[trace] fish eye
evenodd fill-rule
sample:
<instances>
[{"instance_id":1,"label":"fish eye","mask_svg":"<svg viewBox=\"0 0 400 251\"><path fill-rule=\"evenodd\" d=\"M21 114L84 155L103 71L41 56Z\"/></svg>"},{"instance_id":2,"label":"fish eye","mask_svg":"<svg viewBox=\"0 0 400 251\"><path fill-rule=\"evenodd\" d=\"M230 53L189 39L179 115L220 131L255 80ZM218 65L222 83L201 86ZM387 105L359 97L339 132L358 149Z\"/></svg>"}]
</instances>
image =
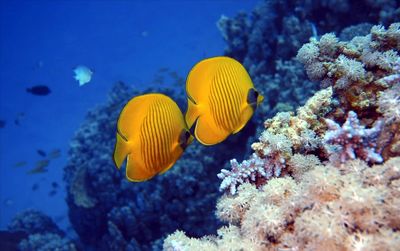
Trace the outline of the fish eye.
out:
<instances>
[{"instance_id":1,"label":"fish eye","mask_svg":"<svg viewBox=\"0 0 400 251\"><path fill-rule=\"evenodd\" d=\"M256 101L259 95L259 92L255 90L254 91L254 98Z\"/></svg>"}]
</instances>

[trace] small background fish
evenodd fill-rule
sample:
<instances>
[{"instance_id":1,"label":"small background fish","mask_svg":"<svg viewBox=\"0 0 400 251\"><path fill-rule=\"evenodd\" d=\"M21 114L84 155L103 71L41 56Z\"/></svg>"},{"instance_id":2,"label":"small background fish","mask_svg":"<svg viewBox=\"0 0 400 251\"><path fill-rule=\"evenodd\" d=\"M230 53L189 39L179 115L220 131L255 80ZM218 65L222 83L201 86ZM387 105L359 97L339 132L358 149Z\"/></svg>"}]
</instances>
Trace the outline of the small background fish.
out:
<instances>
[{"instance_id":1,"label":"small background fish","mask_svg":"<svg viewBox=\"0 0 400 251\"><path fill-rule=\"evenodd\" d=\"M90 82L93 74L93 71L87 67L83 65L78 65L73 71L75 75L74 78L78 81L80 86L81 86Z\"/></svg>"},{"instance_id":2,"label":"small background fish","mask_svg":"<svg viewBox=\"0 0 400 251\"><path fill-rule=\"evenodd\" d=\"M44 85L37 85L26 89L27 92L32 94L34 95L41 96L45 96L50 94L51 92L50 88L48 86Z\"/></svg>"}]
</instances>

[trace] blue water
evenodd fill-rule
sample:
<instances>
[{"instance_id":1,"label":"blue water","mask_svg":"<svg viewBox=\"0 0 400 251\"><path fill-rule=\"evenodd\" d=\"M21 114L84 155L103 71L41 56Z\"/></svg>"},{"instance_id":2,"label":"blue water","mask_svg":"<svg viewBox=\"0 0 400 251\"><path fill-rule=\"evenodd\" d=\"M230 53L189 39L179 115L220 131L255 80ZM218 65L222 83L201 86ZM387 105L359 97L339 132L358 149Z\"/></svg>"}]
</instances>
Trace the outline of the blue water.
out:
<instances>
[{"instance_id":1,"label":"blue water","mask_svg":"<svg viewBox=\"0 0 400 251\"><path fill-rule=\"evenodd\" d=\"M120 81L139 87L157 85L152 82L157 71L163 67L167 67L184 77L193 65L202 58L223 54L225 44L216 26L216 22L222 14L233 17L240 10L251 11L258 1L209 1L143 1L1 1L0 6L0 120L6 120L6 126L0 129L0 229L4 229L16 213L28 208L40 209L50 216L65 230L69 225L62 179L64 165L66 164L69 141L79 126L88 110L105 101L113 83ZM38 149L49 152L55 149L61 149L61 157L50 161L47 172L39 174L27 174L42 157L37 153ZM92 81L81 88L73 78L72 69L81 63L94 70ZM52 92L46 96L35 96L25 91L26 88L39 84L48 86ZM26 166L14 167L19 161L26 161ZM51 186L51 182L56 182L61 186L55 190ZM32 188L36 183L39 188L33 192ZM53 197L48 194L53 190L57 191ZM13 123L18 118L19 125Z\"/></svg>"}]
</instances>

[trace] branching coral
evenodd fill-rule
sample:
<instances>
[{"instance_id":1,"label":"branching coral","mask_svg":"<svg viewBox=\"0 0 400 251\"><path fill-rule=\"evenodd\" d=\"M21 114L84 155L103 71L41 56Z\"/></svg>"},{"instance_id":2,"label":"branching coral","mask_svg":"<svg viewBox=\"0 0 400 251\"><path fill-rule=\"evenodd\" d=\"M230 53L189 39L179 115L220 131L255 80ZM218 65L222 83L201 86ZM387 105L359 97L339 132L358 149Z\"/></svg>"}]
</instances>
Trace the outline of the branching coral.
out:
<instances>
[{"instance_id":1,"label":"branching coral","mask_svg":"<svg viewBox=\"0 0 400 251\"><path fill-rule=\"evenodd\" d=\"M355 112L351 111L348 114L346 122L341 126L334 121L329 119L325 120L329 130L325 134L324 140L328 145L325 146L332 155L332 157L338 155L341 163L343 163L350 159L360 158L368 162L377 163L381 163L383 160L382 156L376 152L376 141L383 127L383 122L381 119L375 123L374 127L367 129L362 125L360 123Z\"/></svg>"},{"instance_id":2,"label":"branching coral","mask_svg":"<svg viewBox=\"0 0 400 251\"><path fill-rule=\"evenodd\" d=\"M236 187L245 182L250 182L256 184L262 184L272 177L279 177L286 166L287 159L292 155L291 149L292 145L291 141L287 139L284 135L274 135L266 131L265 131L260 138L266 147L259 147L257 154L254 153L249 160L246 160L239 164L236 159L231 160L231 171L223 169L220 172L217 177L223 180L220 186L220 190L222 191L228 188L232 195L236 193Z\"/></svg>"},{"instance_id":3,"label":"branching coral","mask_svg":"<svg viewBox=\"0 0 400 251\"><path fill-rule=\"evenodd\" d=\"M241 184L247 182L257 183L261 179L265 180L270 178L273 174L273 167L269 168L264 161L257 156L258 155L253 154L249 160L245 160L240 165L235 158L231 160L231 170L222 169L218 176L222 180L220 187L220 191L224 191L224 190L228 189L233 196L236 192L236 188Z\"/></svg>"},{"instance_id":4,"label":"branching coral","mask_svg":"<svg viewBox=\"0 0 400 251\"><path fill-rule=\"evenodd\" d=\"M280 113L273 119L267 120L265 125L268 129L263 132L258 142L251 144L254 152L248 160L246 160L239 164L236 159L231 160L231 170L222 169L218 177L223 180L220 186L220 190L223 191L228 189L233 196L236 192L236 188L241 184L248 182L260 186L267 182L272 177L278 177L283 174L292 173L301 173L300 168L295 168L296 164L291 159L294 152L303 154L304 159L309 159L314 160L313 155L307 155L307 153L315 151L321 145L322 139L313 132L322 126L320 118L328 112L331 101L332 90L328 88L319 92L302 107L297 110L297 117L290 113ZM317 163L315 160L311 162Z\"/></svg>"}]
</instances>

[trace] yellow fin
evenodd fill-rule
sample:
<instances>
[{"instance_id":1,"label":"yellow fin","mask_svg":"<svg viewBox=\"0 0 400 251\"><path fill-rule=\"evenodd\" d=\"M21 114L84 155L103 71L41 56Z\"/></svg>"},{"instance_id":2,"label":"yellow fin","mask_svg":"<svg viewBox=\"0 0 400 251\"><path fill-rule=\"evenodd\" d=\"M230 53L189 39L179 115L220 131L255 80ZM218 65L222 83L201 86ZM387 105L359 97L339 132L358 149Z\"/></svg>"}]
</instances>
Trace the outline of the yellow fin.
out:
<instances>
[{"instance_id":1,"label":"yellow fin","mask_svg":"<svg viewBox=\"0 0 400 251\"><path fill-rule=\"evenodd\" d=\"M195 126L195 134L196 138L201 144L206 145L214 145L219 143L226 139L229 135L231 133L227 131L217 127L217 125L215 124L213 119L212 119L210 114L204 114L198 118L197 122Z\"/></svg>"},{"instance_id":2,"label":"yellow fin","mask_svg":"<svg viewBox=\"0 0 400 251\"><path fill-rule=\"evenodd\" d=\"M136 182L140 182L145 181L152 178L157 173L151 173L146 169L144 165L140 163L141 162L136 159L132 157L134 156L128 155L126 167L126 176L129 181Z\"/></svg>"},{"instance_id":3,"label":"yellow fin","mask_svg":"<svg viewBox=\"0 0 400 251\"><path fill-rule=\"evenodd\" d=\"M114 150L113 159L115 164L118 169L120 169L120 168L130 151L128 143L126 139L118 132L117 133L116 138L116 142Z\"/></svg>"},{"instance_id":4,"label":"yellow fin","mask_svg":"<svg viewBox=\"0 0 400 251\"><path fill-rule=\"evenodd\" d=\"M164 169L159 172L160 175L163 174L169 170L175 163L176 162L173 162Z\"/></svg>"},{"instance_id":5,"label":"yellow fin","mask_svg":"<svg viewBox=\"0 0 400 251\"><path fill-rule=\"evenodd\" d=\"M191 128L198 116L200 115L199 112L198 106L190 99L188 99L188 107L187 111L185 115L185 120L188 128Z\"/></svg>"},{"instance_id":6,"label":"yellow fin","mask_svg":"<svg viewBox=\"0 0 400 251\"><path fill-rule=\"evenodd\" d=\"M198 103L207 99L212 78L218 68L214 65L223 57L216 57L212 58L205 59L196 64L191 70L188 75L186 85L186 90L187 96L196 104L200 104Z\"/></svg>"}]
</instances>

